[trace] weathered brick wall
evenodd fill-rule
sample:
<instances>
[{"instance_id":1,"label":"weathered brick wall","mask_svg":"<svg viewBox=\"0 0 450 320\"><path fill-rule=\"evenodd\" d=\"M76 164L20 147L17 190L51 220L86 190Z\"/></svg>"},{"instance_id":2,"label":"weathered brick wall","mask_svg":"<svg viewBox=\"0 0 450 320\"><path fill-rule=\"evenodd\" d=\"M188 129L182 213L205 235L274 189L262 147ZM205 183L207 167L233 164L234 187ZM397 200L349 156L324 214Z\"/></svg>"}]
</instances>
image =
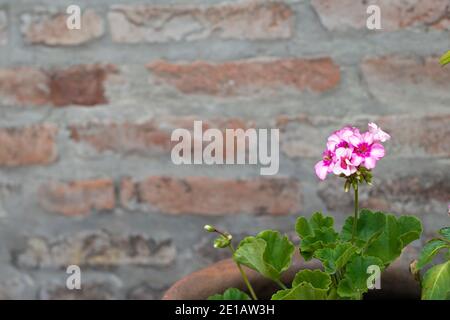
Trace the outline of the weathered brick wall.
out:
<instances>
[{"instance_id":1,"label":"weathered brick wall","mask_svg":"<svg viewBox=\"0 0 450 320\"><path fill-rule=\"evenodd\" d=\"M422 242L441 226L448 223L447 204L450 199L450 69L438 66L436 57L450 49L450 0L298 0L247 2L209 0L183 1L39 0L0 0L0 298L157 298L174 280L228 254L211 249L211 237L201 230L204 223L219 225L240 237L270 227L292 233L295 217L319 210L334 214L339 225L352 210L352 197L342 193L342 182L332 178L319 184L313 170L329 133L346 123L365 125L368 120L377 122L394 137L388 144L388 156L378 164L373 188L364 187L361 199L364 205L401 214L415 214L421 218L426 230ZM276 177L261 177L256 166L175 166L170 159L170 134L174 128L192 128L194 119L202 120L208 128L281 128L281 169ZM76 32L65 29L64 9L75 2L83 8L82 30ZM365 28L366 6L372 3L381 5L383 31L370 31ZM82 269L82 292L65 289L65 267L77 263ZM421 243L417 243L406 254L412 259Z\"/></svg>"}]
</instances>

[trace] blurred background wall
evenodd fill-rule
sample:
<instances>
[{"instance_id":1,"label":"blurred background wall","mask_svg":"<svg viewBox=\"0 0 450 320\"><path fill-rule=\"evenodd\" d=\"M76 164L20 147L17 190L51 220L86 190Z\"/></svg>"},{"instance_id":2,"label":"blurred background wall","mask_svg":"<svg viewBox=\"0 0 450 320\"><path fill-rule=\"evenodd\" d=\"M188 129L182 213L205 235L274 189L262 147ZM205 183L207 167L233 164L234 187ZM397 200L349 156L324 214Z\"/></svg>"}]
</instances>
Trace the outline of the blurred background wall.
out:
<instances>
[{"instance_id":1,"label":"blurred background wall","mask_svg":"<svg viewBox=\"0 0 450 320\"><path fill-rule=\"evenodd\" d=\"M320 210L334 215L339 226L352 211L352 195L343 193L342 181L333 177L319 183L312 166L320 159L327 135L345 124L356 124L365 129L368 121L374 121L392 135L387 154L374 171L374 187L362 187L362 206L421 217L425 230L421 243L432 236L435 230L448 223L447 206L450 199L450 69L438 66L438 56L450 49L450 0L380 0L376 1L348 0L225 1L207 0L183 1L0 0L0 297L37 299L94 298L157 299L173 281L229 254L212 249L212 237L201 228L207 222L232 232L237 239L270 227L293 235L295 218ZM215 166L197 165L175 166L170 160L170 134L174 128L193 128L193 120L202 120L205 128L280 128L280 170L278 176L260 177L258 166L242 165ZM66 290L66 267L72 263L82 267L82 291ZM82 30L70 31L65 26L67 5L78 4L82 10ZM383 31L373 31L366 29L367 5L380 4ZM416 257L419 240L406 250L402 264Z\"/></svg>"}]
</instances>

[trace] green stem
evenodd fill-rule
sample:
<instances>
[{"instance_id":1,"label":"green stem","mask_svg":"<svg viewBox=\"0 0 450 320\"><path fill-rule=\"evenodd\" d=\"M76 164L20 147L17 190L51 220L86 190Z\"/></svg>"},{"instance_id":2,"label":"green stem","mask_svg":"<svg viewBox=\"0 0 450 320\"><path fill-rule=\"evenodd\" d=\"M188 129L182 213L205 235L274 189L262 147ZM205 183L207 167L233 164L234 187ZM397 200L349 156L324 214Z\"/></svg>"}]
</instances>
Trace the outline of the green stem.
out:
<instances>
[{"instance_id":1,"label":"green stem","mask_svg":"<svg viewBox=\"0 0 450 320\"><path fill-rule=\"evenodd\" d=\"M281 288L285 290L288 289L280 280L275 280L275 281Z\"/></svg>"},{"instance_id":2,"label":"green stem","mask_svg":"<svg viewBox=\"0 0 450 320\"><path fill-rule=\"evenodd\" d=\"M342 269L338 269L337 272L337 276L338 282L343 278L342 274L342 270L341 272Z\"/></svg>"},{"instance_id":3,"label":"green stem","mask_svg":"<svg viewBox=\"0 0 450 320\"><path fill-rule=\"evenodd\" d=\"M338 285L338 283L337 274L333 274L332 276L331 274L331 278L334 285L336 288Z\"/></svg>"},{"instance_id":4,"label":"green stem","mask_svg":"<svg viewBox=\"0 0 450 320\"><path fill-rule=\"evenodd\" d=\"M352 238L351 242L354 243L355 238L357 229L357 224L359 208L358 207L358 185L357 183L355 188L354 186L355 195L354 206L354 217L352 234Z\"/></svg>"},{"instance_id":5,"label":"green stem","mask_svg":"<svg viewBox=\"0 0 450 320\"><path fill-rule=\"evenodd\" d=\"M250 283L247 276L240 263L236 261L233 259L235 262L247 287L253 299L254 300L258 300L253 288ZM235 251L233 245L230 243L229 247L233 255Z\"/></svg>"}]
</instances>

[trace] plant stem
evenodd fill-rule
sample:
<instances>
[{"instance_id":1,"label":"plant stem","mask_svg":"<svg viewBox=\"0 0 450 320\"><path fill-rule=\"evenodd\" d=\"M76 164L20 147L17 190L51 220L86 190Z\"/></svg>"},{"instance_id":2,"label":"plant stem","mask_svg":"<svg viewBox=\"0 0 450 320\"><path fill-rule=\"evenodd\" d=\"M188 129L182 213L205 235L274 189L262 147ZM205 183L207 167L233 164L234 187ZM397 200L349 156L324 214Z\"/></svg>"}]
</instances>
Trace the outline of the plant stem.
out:
<instances>
[{"instance_id":1,"label":"plant stem","mask_svg":"<svg viewBox=\"0 0 450 320\"><path fill-rule=\"evenodd\" d=\"M275 280L275 281L281 288L285 290L285 289L289 289L279 280Z\"/></svg>"},{"instance_id":2,"label":"plant stem","mask_svg":"<svg viewBox=\"0 0 450 320\"><path fill-rule=\"evenodd\" d=\"M239 262L238 262L233 259L235 262L247 287L253 299L254 300L258 300L253 288L250 283L246 274ZM235 251L233 245L230 243L229 247L233 255Z\"/></svg>"},{"instance_id":3,"label":"plant stem","mask_svg":"<svg viewBox=\"0 0 450 320\"><path fill-rule=\"evenodd\" d=\"M331 274L331 278L333 283L336 288L338 284L337 274L333 274L332 276Z\"/></svg>"},{"instance_id":4,"label":"plant stem","mask_svg":"<svg viewBox=\"0 0 450 320\"><path fill-rule=\"evenodd\" d=\"M357 229L357 222L359 209L358 206L358 184L356 184L356 188L354 185L355 198L354 196L354 217L352 234L352 238L351 242L354 243L356 233Z\"/></svg>"}]
</instances>

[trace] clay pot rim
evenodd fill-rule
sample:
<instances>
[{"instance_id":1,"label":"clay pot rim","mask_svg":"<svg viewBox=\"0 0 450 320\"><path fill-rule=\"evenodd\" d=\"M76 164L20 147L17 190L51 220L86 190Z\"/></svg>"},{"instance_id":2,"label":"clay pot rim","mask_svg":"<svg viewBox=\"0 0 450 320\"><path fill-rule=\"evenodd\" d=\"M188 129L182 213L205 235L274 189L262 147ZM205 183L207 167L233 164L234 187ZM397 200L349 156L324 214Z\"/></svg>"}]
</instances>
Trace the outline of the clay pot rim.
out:
<instances>
[{"instance_id":1,"label":"clay pot rim","mask_svg":"<svg viewBox=\"0 0 450 320\"><path fill-rule=\"evenodd\" d=\"M230 257L229 259L225 259L189 274L176 282L166 291L162 298L164 300L204 300L211 295L221 293L227 289L232 287L247 291L238 269L233 261ZM397 266L391 266L382 273L381 279L383 295L382 299L418 299L420 296L420 289L419 285L413 278L409 271ZM301 269L322 269L319 261L315 260L307 262L295 255L291 268L283 274L282 281L288 284L291 282L297 272ZM256 272L248 268L243 267L258 296L258 293L267 291L274 292L279 289L272 281L263 277ZM370 299L377 298L378 292L373 291L370 295Z\"/></svg>"}]
</instances>

